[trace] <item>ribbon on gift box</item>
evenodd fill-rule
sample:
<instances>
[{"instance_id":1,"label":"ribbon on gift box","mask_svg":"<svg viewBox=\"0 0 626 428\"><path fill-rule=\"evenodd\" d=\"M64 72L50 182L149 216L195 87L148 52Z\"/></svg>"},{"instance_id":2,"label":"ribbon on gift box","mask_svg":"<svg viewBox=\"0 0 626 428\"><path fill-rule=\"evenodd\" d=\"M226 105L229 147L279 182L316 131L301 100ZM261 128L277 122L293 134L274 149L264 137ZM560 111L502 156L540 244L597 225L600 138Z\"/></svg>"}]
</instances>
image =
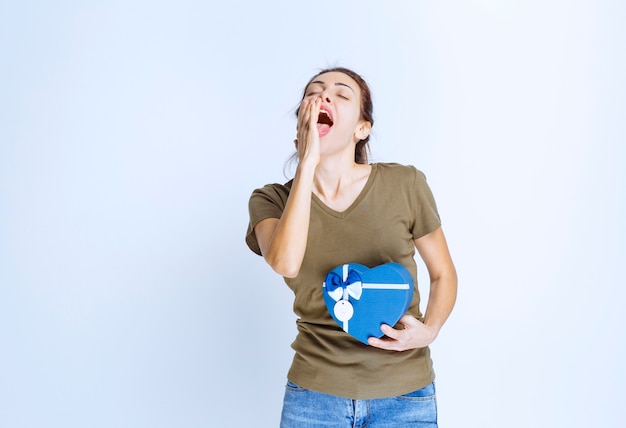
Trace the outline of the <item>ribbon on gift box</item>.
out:
<instances>
[{"instance_id":1,"label":"ribbon on gift box","mask_svg":"<svg viewBox=\"0 0 626 428\"><path fill-rule=\"evenodd\" d=\"M348 300L350 295L356 300L360 299L362 292L362 283L361 278L357 271L351 268L347 263L342 266L342 276L340 277L335 271L331 271L327 276L325 283L325 285L327 292L333 300L338 301L341 299Z\"/></svg>"},{"instance_id":2,"label":"ribbon on gift box","mask_svg":"<svg viewBox=\"0 0 626 428\"><path fill-rule=\"evenodd\" d=\"M410 290L413 284L405 283L373 283L363 282L362 275L370 269L365 266L357 264L345 264L341 266L341 277L338 273L336 269L328 273L323 285L329 297L336 302L333 308L333 312L334 318L342 323L342 329L349 334L349 320L354 316L354 309L349 299L360 300L364 289L393 290ZM394 263L390 263L382 268L406 269L400 265Z\"/></svg>"}]
</instances>

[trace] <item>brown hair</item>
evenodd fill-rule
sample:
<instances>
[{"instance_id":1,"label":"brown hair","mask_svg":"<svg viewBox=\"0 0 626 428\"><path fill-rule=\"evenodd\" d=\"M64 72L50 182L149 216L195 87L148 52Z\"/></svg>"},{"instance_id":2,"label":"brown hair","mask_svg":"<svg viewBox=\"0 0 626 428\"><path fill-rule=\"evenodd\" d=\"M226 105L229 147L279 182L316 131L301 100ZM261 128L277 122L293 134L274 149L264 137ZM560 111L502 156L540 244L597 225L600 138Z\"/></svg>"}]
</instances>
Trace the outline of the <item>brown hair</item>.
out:
<instances>
[{"instance_id":1,"label":"brown hair","mask_svg":"<svg viewBox=\"0 0 626 428\"><path fill-rule=\"evenodd\" d=\"M357 73L349 69L341 67L332 67L320 71L309 80L303 91L302 100L305 97L307 88L311 82L321 75L330 72L337 72L345 74L354 80L357 84L360 90L361 96L361 119L370 122L372 127L374 123L373 112L373 106L371 92L369 87L365 80ZM356 144L355 153L355 162L359 164L368 164L369 142L369 133L366 138L361 140ZM298 115L299 107L298 107L295 114Z\"/></svg>"}]
</instances>

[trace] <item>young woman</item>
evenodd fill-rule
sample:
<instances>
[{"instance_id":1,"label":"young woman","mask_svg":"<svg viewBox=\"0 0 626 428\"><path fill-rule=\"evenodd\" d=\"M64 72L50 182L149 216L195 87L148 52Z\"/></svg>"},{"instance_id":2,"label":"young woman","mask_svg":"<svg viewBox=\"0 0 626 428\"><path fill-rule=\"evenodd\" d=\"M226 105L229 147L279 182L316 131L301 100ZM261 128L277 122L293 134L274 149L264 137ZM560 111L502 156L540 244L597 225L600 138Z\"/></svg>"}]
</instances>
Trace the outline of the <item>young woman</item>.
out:
<instances>
[{"instance_id":1,"label":"young woman","mask_svg":"<svg viewBox=\"0 0 626 428\"><path fill-rule=\"evenodd\" d=\"M297 112L297 135L296 144L298 164L294 179L283 185L274 184L255 190L249 200L250 222L246 237L247 244L281 275L295 294L294 309L297 316L298 335L292 346L295 351L284 398L281 427L437 427L437 417L433 370L428 346L434 341L454 306L457 287L456 271L450 256L433 196L422 173L413 167L389 163L368 163L368 140L373 121L370 89L361 76L345 68L322 70L309 81ZM328 272L341 264L354 263L374 267L389 262L400 263L410 271L415 285L414 296L409 309L396 326L382 325L383 338L368 338L368 346L347 334L331 317L323 300L322 284ZM415 249L424 261L430 277L430 294L424 315L420 310Z\"/></svg>"}]
</instances>

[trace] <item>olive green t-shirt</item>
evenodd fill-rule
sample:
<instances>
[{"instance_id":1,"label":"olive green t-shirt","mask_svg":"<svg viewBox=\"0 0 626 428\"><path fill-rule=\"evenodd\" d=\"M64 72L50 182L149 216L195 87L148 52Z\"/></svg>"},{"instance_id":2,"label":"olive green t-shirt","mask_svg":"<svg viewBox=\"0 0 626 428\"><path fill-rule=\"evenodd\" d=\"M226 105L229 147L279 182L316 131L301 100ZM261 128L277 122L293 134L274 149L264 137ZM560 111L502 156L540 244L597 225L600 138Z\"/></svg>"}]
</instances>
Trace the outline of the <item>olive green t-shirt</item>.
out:
<instances>
[{"instance_id":1,"label":"olive green t-shirt","mask_svg":"<svg viewBox=\"0 0 626 428\"><path fill-rule=\"evenodd\" d=\"M328 272L337 266L348 263L357 263L372 267L389 262L398 262L409 270L415 283L414 297L407 312L422 320L418 287L414 240L440 228L440 220L434 199L423 173L411 166L388 163L375 163L363 189L352 205L341 213L331 209L313 194L308 238L304 259L297 277L283 279L295 295L293 308L297 318L298 335L292 345L295 353L288 379L304 388L352 399L371 399L401 395L421 388L435 380L429 348L424 348L399 352L382 350L362 343L342 330L328 312L323 297L322 284ZM275 183L253 191L249 202L250 220L246 237L247 244L257 254L261 254L254 232L254 226L265 218L280 218L288 198L292 180L283 185Z\"/></svg>"}]
</instances>

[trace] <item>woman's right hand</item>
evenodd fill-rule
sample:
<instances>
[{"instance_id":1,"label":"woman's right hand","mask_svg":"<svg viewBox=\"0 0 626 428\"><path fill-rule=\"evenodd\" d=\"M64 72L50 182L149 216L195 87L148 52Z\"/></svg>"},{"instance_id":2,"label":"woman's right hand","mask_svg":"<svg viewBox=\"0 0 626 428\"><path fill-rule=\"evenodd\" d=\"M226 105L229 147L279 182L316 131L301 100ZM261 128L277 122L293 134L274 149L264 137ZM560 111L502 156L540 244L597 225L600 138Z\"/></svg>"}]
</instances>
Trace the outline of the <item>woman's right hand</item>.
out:
<instances>
[{"instance_id":1,"label":"woman's right hand","mask_svg":"<svg viewBox=\"0 0 626 428\"><path fill-rule=\"evenodd\" d=\"M310 96L303 99L299 110L297 126L297 134L296 147L300 164L311 164L314 168L318 165L320 158L320 140L317 125L321 104L321 98L318 96Z\"/></svg>"},{"instance_id":2,"label":"woman's right hand","mask_svg":"<svg viewBox=\"0 0 626 428\"><path fill-rule=\"evenodd\" d=\"M280 219L270 218L260 221L255 227L255 233L263 256L269 265L278 273L283 276L292 278L298 275L305 253L308 236L314 175L320 160L320 139L317 125L322 99L317 95L305 97L302 101L298 114L296 146L299 160L298 167L288 199Z\"/></svg>"}]
</instances>

